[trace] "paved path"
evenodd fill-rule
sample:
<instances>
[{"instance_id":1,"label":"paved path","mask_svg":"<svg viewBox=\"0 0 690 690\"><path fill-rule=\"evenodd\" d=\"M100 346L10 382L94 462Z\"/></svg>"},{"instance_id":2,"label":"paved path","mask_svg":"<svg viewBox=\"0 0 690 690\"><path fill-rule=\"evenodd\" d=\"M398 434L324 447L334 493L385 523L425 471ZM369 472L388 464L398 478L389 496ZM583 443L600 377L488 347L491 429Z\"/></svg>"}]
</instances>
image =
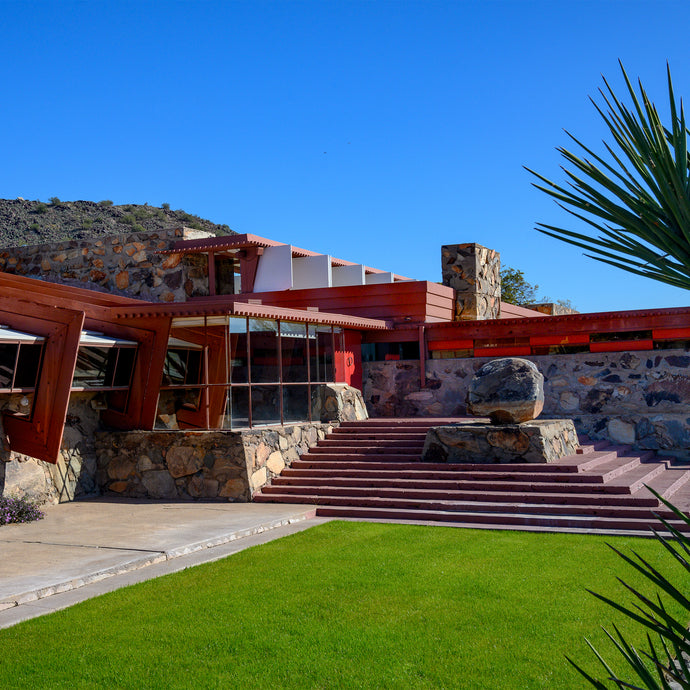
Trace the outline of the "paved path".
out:
<instances>
[{"instance_id":1,"label":"paved path","mask_svg":"<svg viewBox=\"0 0 690 690\"><path fill-rule=\"evenodd\" d=\"M0 526L0 628L62 608L114 589L227 556L248 547L327 521L315 518L315 507L300 505L217 503L173 503L101 498L45 507L46 518L35 523Z\"/></svg>"}]
</instances>

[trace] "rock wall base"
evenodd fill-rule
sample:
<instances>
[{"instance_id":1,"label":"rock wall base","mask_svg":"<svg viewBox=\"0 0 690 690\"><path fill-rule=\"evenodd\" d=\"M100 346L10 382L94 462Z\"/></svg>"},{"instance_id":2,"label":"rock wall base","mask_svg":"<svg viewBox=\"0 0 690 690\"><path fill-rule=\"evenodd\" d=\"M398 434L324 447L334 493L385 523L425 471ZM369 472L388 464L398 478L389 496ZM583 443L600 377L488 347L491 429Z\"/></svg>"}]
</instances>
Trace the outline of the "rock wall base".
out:
<instances>
[{"instance_id":1,"label":"rock wall base","mask_svg":"<svg viewBox=\"0 0 690 690\"><path fill-rule=\"evenodd\" d=\"M553 463L563 457L574 454L579 447L579 442L573 422L569 420L534 420L518 424L506 425L496 425L485 423L465 423L454 425L434 427L427 432L422 458L423 462L472 463L490 464L495 463Z\"/></svg>"}]
</instances>

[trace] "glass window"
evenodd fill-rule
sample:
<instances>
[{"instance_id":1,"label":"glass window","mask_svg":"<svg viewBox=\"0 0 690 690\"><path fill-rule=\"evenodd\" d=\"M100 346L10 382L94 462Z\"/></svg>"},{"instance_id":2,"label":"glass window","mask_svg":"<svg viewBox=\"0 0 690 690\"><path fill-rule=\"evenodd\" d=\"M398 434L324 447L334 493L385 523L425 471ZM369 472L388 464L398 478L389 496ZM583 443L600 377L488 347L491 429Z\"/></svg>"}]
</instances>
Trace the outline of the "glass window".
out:
<instances>
[{"instance_id":1,"label":"glass window","mask_svg":"<svg viewBox=\"0 0 690 690\"><path fill-rule=\"evenodd\" d=\"M231 373L230 379L232 383L248 383L248 377L247 329L247 321L246 317L236 318L230 317L228 325L229 343L230 351Z\"/></svg>"},{"instance_id":2,"label":"glass window","mask_svg":"<svg viewBox=\"0 0 690 690\"><path fill-rule=\"evenodd\" d=\"M136 354L136 348L124 347L107 347L81 346L78 351L76 365L72 383L72 388L100 388L127 387L130 381ZM32 358L36 359L38 353L34 353Z\"/></svg>"},{"instance_id":3,"label":"glass window","mask_svg":"<svg viewBox=\"0 0 690 690\"><path fill-rule=\"evenodd\" d=\"M283 393L283 418L285 423L307 421L309 420L309 404L310 402L308 385L288 385L282 387Z\"/></svg>"},{"instance_id":4,"label":"glass window","mask_svg":"<svg viewBox=\"0 0 690 690\"><path fill-rule=\"evenodd\" d=\"M21 344L19 347L19 353L18 357L14 383L14 388L32 388L36 387L40 368L43 349L43 344Z\"/></svg>"},{"instance_id":5,"label":"glass window","mask_svg":"<svg viewBox=\"0 0 690 690\"><path fill-rule=\"evenodd\" d=\"M280 322L281 347L282 383L303 382L308 382L307 351L307 335L306 324L301 324L285 322Z\"/></svg>"},{"instance_id":6,"label":"glass window","mask_svg":"<svg viewBox=\"0 0 690 690\"><path fill-rule=\"evenodd\" d=\"M12 388L18 350L19 346L15 343L0 343L0 388L5 389Z\"/></svg>"},{"instance_id":7,"label":"glass window","mask_svg":"<svg viewBox=\"0 0 690 690\"><path fill-rule=\"evenodd\" d=\"M252 425L255 426L261 424L281 424L280 407L280 387L276 385L252 385L251 391Z\"/></svg>"},{"instance_id":8,"label":"glass window","mask_svg":"<svg viewBox=\"0 0 690 690\"><path fill-rule=\"evenodd\" d=\"M250 340L250 379L252 383L279 382L278 354L278 325L276 321L264 319L253 319L249 318Z\"/></svg>"},{"instance_id":9,"label":"glass window","mask_svg":"<svg viewBox=\"0 0 690 690\"><path fill-rule=\"evenodd\" d=\"M112 348L92 347L80 347L78 351L76 366L71 387L80 388L95 388L107 386L106 379L106 370L108 367L110 357L116 356L116 350Z\"/></svg>"},{"instance_id":10,"label":"glass window","mask_svg":"<svg viewBox=\"0 0 690 690\"><path fill-rule=\"evenodd\" d=\"M164 367L163 378L163 386L188 385L192 385L201 383L202 370L202 357L203 351L198 349L184 349L174 348L167 351Z\"/></svg>"},{"instance_id":11,"label":"glass window","mask_svg":"<svg viewBox=\"0 0 690 690\"><path fill-rule=\"evenodd\" d=\"M223 428L228 428L233 429L249 427L249 387L245 386L234 386L227 391L227 395L225 415L223 421Z\"/></svg>"},{"instance_id":12,"label":"glass window","mask_svg":"<svg viewBox=\"0 0 690 690\"><path fill-rule=\"evenodd\" d=\"M333 359L333 339L331 326L317 326L309 325L310 371L310 380L313 382L334 382Z\"/></svg>"}]
</instances>

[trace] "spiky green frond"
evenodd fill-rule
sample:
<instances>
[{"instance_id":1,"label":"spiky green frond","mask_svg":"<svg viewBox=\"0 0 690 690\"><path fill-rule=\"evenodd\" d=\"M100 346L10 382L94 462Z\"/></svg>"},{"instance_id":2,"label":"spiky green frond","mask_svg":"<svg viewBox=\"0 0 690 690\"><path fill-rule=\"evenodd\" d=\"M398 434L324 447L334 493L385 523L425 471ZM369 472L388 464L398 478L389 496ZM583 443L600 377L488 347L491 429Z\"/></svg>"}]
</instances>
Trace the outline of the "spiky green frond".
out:
<instances>
[{"instance_id":1,"label":"spiky green frond","mask_svg":"<svg viewBox=\"0 0 690 690\"><path fill-rule=\"evenodd\" d=\"M657 110L639 80L637 92L621 63L620 65L632 106L626 106L615 94L608 82L604 79L605 88L599 91L603 106L592 101L614 140L604 144L610 161L595 152L569 133L570 138L584 152L580 156L564 148L557 149L568 164L563 168L568 181L558 184L531 169L526 169L540 181L532 185L550 196L569 213L591 227L589 234L539 222L536 230L591 252L587 256L629 272L690 290L690 153L688 147L688 131L682 102L676 103L670 71L667 65L667 77L671 119L670 128L664 126Z\"/></svg>"}]
</instances>

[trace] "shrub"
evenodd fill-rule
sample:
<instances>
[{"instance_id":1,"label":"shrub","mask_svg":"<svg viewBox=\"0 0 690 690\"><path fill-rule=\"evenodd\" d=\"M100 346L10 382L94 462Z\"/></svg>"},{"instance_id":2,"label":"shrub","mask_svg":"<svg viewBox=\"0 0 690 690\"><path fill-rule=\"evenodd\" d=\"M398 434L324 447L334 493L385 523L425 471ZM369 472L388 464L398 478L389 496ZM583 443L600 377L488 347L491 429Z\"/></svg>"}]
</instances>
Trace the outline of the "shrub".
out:
<instances>
[{"instance_id":1,"label":"shrub","mask_svg":"<svg viewBox=\"0 0 690 690\"><path fill-rule=\"evenodd\" d=\"M30 225L28 229L32 231L36 232L40 230L40 226L38 223L34 223Z\"/></svg>"},{"instance_id":2,"label":"shrub","mask_svg":"<svg viewBox=\"0 0 690 690\"><path fill-rule=\"evenodd\" d=\"M56 196L52 197L50 197L49 200L52 205L57 205L61 203L59 198Z\"/></svg>"},{"instance_id":3,"label":"shrub","mask_svg":"<svg viewBox=\"0 0 690 690\"><path fill-rule=\"evenodd\" d=\"M161 206L163 210L169 211L170 209L170 204L166 202L164 204L163 202Z\"/></svg>"},{"instance_id":4,"label":"shrub","mask_svg":"<svg viewBox=\"0 0 690 690\"><path fill-rule=\"evenodd\" d=\"M113 206L113 201L108 199L104 200L102 200L98 202L98 205L101 206L108 207Z\"/></svg>"},{"instance_id":5,"label":"shrub","mask_svg":"<svg viewBox=\"0 0 690 690\"><path fill-rule=\"evenodd\" d=\"M32 522L44 518L45 514L39 509L37 503L26 498L14 497L0 497L0 525Z\"/></svg>"},{"instance_id":6,"label":"shrub","mask_svg":"<svg viewBox=\"0 0 690 690\"><path fill-rule=\"evenodd\" d=\"M90 228L93 224L93 220L87 218L82 221L82 226L85 230L86 229Z\"/></svg>"},{"instance_id":7,"label":"shrub","mask_svg":"<svg viewBox=\"0 0 690 690\"><path fill-rule=\"evenodd\" d=\"M39 214L43 214L47 212L47 208L46 204L40 203L36 205L36 206L33 210L33 212Z\"/></svg>"}]
</instances>

